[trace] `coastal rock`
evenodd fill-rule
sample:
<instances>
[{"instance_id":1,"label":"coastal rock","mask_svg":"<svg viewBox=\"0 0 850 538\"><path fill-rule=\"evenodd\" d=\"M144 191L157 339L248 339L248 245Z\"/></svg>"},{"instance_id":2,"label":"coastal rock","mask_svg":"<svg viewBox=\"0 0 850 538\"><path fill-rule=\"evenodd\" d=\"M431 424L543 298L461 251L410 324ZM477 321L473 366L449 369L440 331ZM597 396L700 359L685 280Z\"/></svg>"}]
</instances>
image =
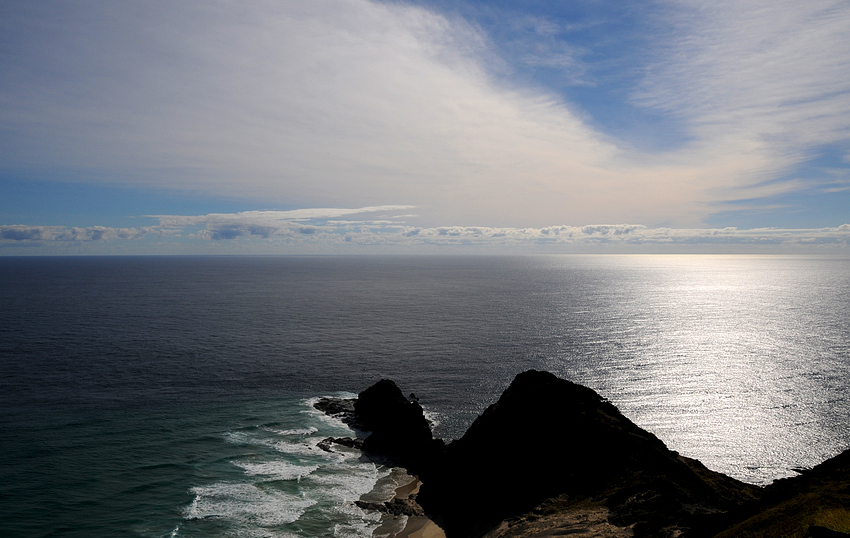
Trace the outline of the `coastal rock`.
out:
<instances>
[{"instance_id":1,"label":"coastal rock","mask_svg":"<svg viewBox=\"0 0 850 538\"><path fill-rule=\"evenodd\" d=\"M416 502L415 495L404 499L396 498L383 503L378 503L362 501L355 501L355 505L363 509L372 510L396 516L425 516L423 508Z\"/></svg>"},{"instance_id":2,"label":"coastal rock","mask_svg":"<svg viewBox=\"0 0 850 538\"><path fill-rule=\"evenodd\" d=\"M578 534L600 538L643 537L729 538L743 535L803 537L850 531L850 450L792 478L780 480L765 488L744 484L668 449L657 437L635 425L595 391L546 373L531 370L518 375L500 398L477 418L462 438L447 445L432 438L430 427L415 397L405 398L393 381L383 380L361 393L356 401L323 404L323 411L342 417L357 428L372 431L361 446L367 454L417 473L423 482L416 499L396 499L388 503L364 503L361 507L391 514L418 516L423 511L444 529L448 538L526 538ZM328 438L327 448L351 438Z\"/></svg>"},{"instance_id":3,"label":"coastal rock","mask_svg":"<svg viewBox=\"0 0 850 538\"><path fill-rule=\"evenodd\" d=\"M341 420L348 425L356 426L356 420L354 408L355 399L346 399L330 397L321 398L314 404L314 408L328 415L333 416Z\"/></svg>"},{"instance_id":4,"label":"coastal rock","mask_svg":"<svg viewBox=\"0 0 850 538\"><path fill-rule=\"evenodd\" d=\"M331 445L336 444L352 448L359 449L363 449L363 440L361 439L349 437L340 437L336 438L332 437L327 437L318 443L317 447L327 452L333 452Z\"/></svg>"},{"instance_id":5,"label":"coastal rock","mask_svg":"<svg viewBox=\"0 0 850 538\"><path fill-rule=\"evenodd\" d=\"M755 494L754 488L709 470L671 451L657 438L634 424L593 390L556 377L550 373L531 370L518 375L496 403L487 408L470 427L462 438L448 445L438 461L424 478L418 501L451 536L481 536L507 518L527 513L547 499L565 495L576 500L600 499L610 511L609 522L622 527L631 527L636 536L674 535L688 528L695 516L734 507Z\"/></svg>"},{"instance_id":6,"label":"coastal rock","mask_svg":"<svg viewBox=\"0 0 850 538\"><path fill-rule=\"evenodd\" d=\"M443 446L442 441L433 439L431 428L418 401L408 400L393 380L383 379L358 394L358 399L322 398L313 405L316 409L338 418L352 427L369 433L358 447L371 456L382 459L391 464L417 471L422 469L435 459L435 455ZM329 450L332 443L354 446L358 440L344 440L349 438L330 438L320 443L322 449Z\"/></svg>"},{"instance_id":7,"label":"coastal rock","mask_svg":"<svg viewBox=\"0 0 850 538\"><path fill-rule=\"evenodd\" d=\"M354 409L357 422L372 433L364 440L363 449L367 453L383 455L392 463L412 469L418 469L431 459L435 450L439 449L441 442L434 442L430 426L419 403L406 399L397 385L391 380L383 379L360 393L354 404Z\"/></svg>"}]
</instances>

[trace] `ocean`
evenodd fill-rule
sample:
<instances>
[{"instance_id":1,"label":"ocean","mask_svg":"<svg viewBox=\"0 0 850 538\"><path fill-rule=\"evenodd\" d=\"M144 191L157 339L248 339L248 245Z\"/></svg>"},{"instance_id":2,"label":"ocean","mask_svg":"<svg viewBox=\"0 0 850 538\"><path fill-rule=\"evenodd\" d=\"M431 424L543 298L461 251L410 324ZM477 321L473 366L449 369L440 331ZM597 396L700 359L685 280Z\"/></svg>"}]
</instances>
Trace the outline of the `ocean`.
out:
<instances>
[{"instance_id":1,"label":"ocean","mask_svg":"<svg viewBox=\"0 0 850 538\"><path fill-rule=\"evenodd\" d=\"M311 409L320 396L352 396L383 377L395 380L405 393L414 392L434 422L436 436L454 439L525 369L543 369L595 389L639 425L653 432L672 449L741 480L762 485L816 464L850 446L850 259L812 257L748 256L616 256L432 257L0 257L0 536L276 537L371 536L381 516L355 507L353 500L387 498L404 477L347 449L328 454L315 446L325 437L351 434L346 426ZM546 445L546 431L504 432L540 444L541 461L529 462L529 472L544 472L539 462L557 456L557 448Z\"/></svg>"}]
</instances>

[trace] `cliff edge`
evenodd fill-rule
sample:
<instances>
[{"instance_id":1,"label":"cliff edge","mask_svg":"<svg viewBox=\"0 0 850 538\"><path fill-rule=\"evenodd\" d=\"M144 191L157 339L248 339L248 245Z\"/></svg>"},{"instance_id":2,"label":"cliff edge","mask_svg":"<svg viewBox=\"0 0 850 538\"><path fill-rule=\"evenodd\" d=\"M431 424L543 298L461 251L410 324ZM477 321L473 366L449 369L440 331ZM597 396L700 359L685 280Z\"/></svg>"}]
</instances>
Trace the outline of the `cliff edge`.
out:
<instances>
[{"instance_id":1,"label":"cliff edge","mask_svg":"<svg viewBox=\"0 0 850 538\"><path fill-rule=\"evenodd\" d=\"M450 538L494 538L573 535L605 537L754 536L816 536L821 532L850 530L850 464L849 451L797 477L764 488L742 483L668 449L660 439L635 425L595 391L545 372L531 370L518 375L504 393L475 420L463 437L446 445L434 438L418 402L405 397L393 381L383 380L360 394L357 400L319 402L317 408L340 417L361 430L372 431L362 442L364 453L417 473L423 481L416 501ZM351 446L353 439L328 439ZM805 517L816 512L824 517Z\"/></svg>"},{"instance_id":2,"label":"cliff edge","mask_svg":"<svg viewBox=\"0 0 850 538\"><path fill-rule=\"evenodd\" d=\"M516 517L533 510L548 499L559 499L562 509L577 504L595 505L607 510L607 521L614 526L631 528L635 536L676 535L696 525L702 516L731 509L756 496L758 489L709 470L694 460L684 458L671 451L654 435L638 427L592 389L558 378L551 373L532 370L519 374L498 400L476 419L462 438L448 445L430 474L423 479L419 502L451 536L481 536L507 518ZM471 497L465 485L474 482L478 493Z\"/></svg>"}]
</instances>

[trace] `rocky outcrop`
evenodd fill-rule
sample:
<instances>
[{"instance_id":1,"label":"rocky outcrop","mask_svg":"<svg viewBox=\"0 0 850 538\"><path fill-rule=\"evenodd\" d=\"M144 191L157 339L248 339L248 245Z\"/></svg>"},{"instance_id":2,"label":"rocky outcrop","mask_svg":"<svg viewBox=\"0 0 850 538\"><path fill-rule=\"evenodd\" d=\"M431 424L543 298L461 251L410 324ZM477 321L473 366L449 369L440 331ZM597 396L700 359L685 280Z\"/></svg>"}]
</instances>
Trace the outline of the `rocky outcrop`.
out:
<instances>
[{"instance_id":1,"label":"rocky outcrop","mask_svg":"<svg viewBox=\"0 0 850 538\"><path fill-rule=\"evenodd\" d=\"M318 443L317 447L327 452L333 452L332 445L336 444L339 445L362 450L364 442L363 439L347 437L327 437Z\"/></svg>"},{"instance_id":2,"label":"rocky outcrop","mask_svg":"<svg viewBox=\"0 0 850 538\"><path fill-rule=\"evenodd\" d=\"M380 503L361 501L355 501L355 505L363 509L373 510L384 513L396 516L425 516L423 508L416 502L416 495L404 499L396 498L386 502Z\"/></svg>"},{"instance_id":3,"label":"rocky outcrop","mask_svg":"<svg viewBox=\"0 0 850 538\"><path fill-rule=\"evenodd\" d=\"M480 536L506 518L529 512L547 499L561 496L575 501L600 500L609 510L608 522L621 527L632 527L636 536L659 536L684 531L703 514L726 510L757 494L755 488L710 471L694 460L688 460L669 450L658 438L635 425L608 402L591 389L566 381L546 372L530 371L518 375L496 403L487 408L470 427L462 438L448 445L432 473L424 477L419 502L451 536Z\"/></svg>"},{"instance_id":4,"label":"rocky outcrop","mask_svg":"<svg viewBox=\"0 0 850 538\"><path fill-rule=\"evenodd\" d=\"M436 459L436 455L443 447L442 441L433 439L431 428L418 401L407 399L392 380L383 379L358 394L358 399L321 398L313 407L339 419L367 435L362 443L350 438L327 438L320 443L320 449L329 450L331 444L360 447L365 453L394 465L405 467L413 472L419 472Z\"/></svg>"},{"instance_id":5,"label":"rocky outcrop","mask_svg":"<svg viewBox=\"0 0 850 538\"><path fill-rule=\"evenodd\" d=\"M546 373L531 370L518 375L500 398L477 418L462 438L446 445L435 439L416 399L407 399L393 381L383 380L363 392L353 401L322 404L326 412L335 414L357 428L371 432L361 446L366 453L409 469L423 480L416 502L453 538L479 537L496 538L574 534L605 537L733 536L763 528L784 509L797 534L763 534L803 536L807 528L814 537L829 514L850 522L850 451L798 476L764 488L748 485L706 468L699 462L670 451L659 438L635 425L595 391ZM392 513L410 508L384 504L374 509ZM329 438L328 445L341 441Z\"/></svg>"},{"instance_id":6,"label":"rocky outcrop","mask_svg":"<svg viewBox=\"0 0 850 538\"><path fill-rule=\"evenodd\" d=\"M327 414L338 418L347 424L352 425L356 423L354 408L355 399L346 399L328 397L321 398L314 404L314 408Z\"/></svg>"},{"instance_id":7,"label":"rocky outcrop","mask_svg":"<svg viewBox=\"0 0 850 538\"><path fill-rule=\"evenodd\" d=\"M422 407L418 402L408 400L393 381L384 379L359 394L354 406L355 414L360 425L371 433L364 441L363 450L373 454L382 454L390 460L408 468L419 468L424 462L432 457L434 451L441 443L434 444L430 424L425 417Z\"/></svg>"}]
</instances>

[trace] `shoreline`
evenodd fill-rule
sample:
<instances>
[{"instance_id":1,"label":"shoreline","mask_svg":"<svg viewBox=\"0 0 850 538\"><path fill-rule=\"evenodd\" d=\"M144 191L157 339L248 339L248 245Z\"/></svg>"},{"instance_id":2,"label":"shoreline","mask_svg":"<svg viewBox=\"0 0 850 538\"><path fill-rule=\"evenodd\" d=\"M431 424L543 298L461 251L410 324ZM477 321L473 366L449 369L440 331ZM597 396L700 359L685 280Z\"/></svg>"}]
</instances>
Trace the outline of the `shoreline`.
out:
<instances>
[{"instance_id":1,"label":"shoreline","mask_svg":"<svg viewBox=\"0 0 850 538\"><path fill-rule=\"evenodd\" d=\"M445 532L439 526L426 516L409 516L404 528L396 534L391 536L391 538L446 538ZM407 484L396 489L395 494L395 498L400 499L406 499L413 495L417 495L422 484L421 480L416 476L412 476L413 480Z\"/></svg>"},{"instance_id":2,"label":"shoreline","mask_svg":"<svg viewBox=\"0 0 850 538\"><path fill-rule=\"evenodd\" d=\"M477 418L462 437L463 445L448 444L415 434L424 429L421 407L407 400L393 381L384 379L362 392L354 405L364 422L377 423L371 461L379 461L381 475L392 462L405 462L413 469L425 469L428 487L422 492L420 479L402 467L393 467L372 493L373 500L356 501L357 506L370 511L367 519L378 523L371 533L373 538L445 538L444 528L460 536L484 534L485 538L530 538L568 534L582 534L599 538L695 534L730 537L769 529L771 535L804 537L822 531L850 538L846 507L850 497L850 448L796 476L776 481L763 488L741 482L669 449L660 439L630 421L614 405L593 390L543 371L529 370L518 374L501 396ZM525 463L539 457L539 447L509 434L520 425L537 431L552 427L552 417L573 417L551 432L551 437L564 448L557 458L545 460L547 472L528 475ZM441 522L439 526L427 516L421 502ZM382 449L395 458L381 459Z\"/></svg>"},{"instance_id":3,"label":"shoreline","mask_svg":"<svg viewBox=\"0 0 850 538\"><path fill-rule=\"evenodd\" d=\"M426 516L410 516L404 528L398 533L390 537L392 538L446 538L444 531Z\"/></svg>"},{"instance_id":4,"label":"shoreline","mask_svg":"<svg viewBox=\"0 0 850 538\"><path fill-rule=\"evenodd\" d=\"M446 538L445 532L427 516L421 515L406 516L403 528L394 532L390 531L393 521L382 520L382 524L373 531L373 536L379 536L384 535L381 529L390 530L387 538ZM408 474L410 481L396 488L391 500L404 500L417 495L422 484L420 478ZM393 520L399 516L384 514L384 519Z\"/></svg>"}]
</instances>

